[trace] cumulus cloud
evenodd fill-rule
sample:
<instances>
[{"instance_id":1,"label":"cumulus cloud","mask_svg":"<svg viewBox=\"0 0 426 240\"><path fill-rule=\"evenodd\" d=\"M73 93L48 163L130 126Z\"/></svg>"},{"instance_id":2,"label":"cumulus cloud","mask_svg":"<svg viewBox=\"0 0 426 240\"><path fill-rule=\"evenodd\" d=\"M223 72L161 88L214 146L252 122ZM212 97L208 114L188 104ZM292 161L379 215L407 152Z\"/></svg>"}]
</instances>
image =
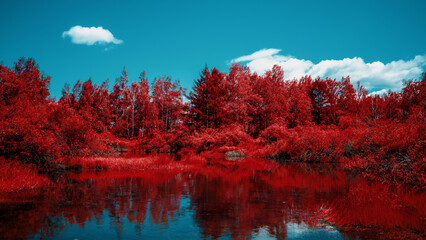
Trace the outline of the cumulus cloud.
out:
<instances>
[{"instance_id":1,"label":"cumulus cloud","mask_svg":"<svg viewBox=\"0 0 426 240\"><path fill-rule=\"evenodd\" d=\"M266 58L270 56L274 55L280 52L282 50L278 49L276 49L270 48L272 49L264 49L257 51L252 54L245 56L243 56L233 60L233 61L237 62L246 61L250 61L255 60L261 58Z\"/></svg>"},{"instance_id":2,"label":"cumulus cloud","mask_svg":"<svg viewBox=\"0 0 426 240\"><path fill-rule=\"evenodd\" d=\"M326 77L339 79L342 77L350 76L352 82L359 82L368 89L386 89L399 90L403 85L403 80L414 79L419 78L421 74L424 70L426 65L426 55L419 55L408 61L400 60L387 63L383 63L379 61L367 63L360 57L349 58L345 58L341 60L324 60L316 64L309 60L295 58L295 57L278 54L282 50L278 49L262 49L252 54L234 59L230 62L239 62L244 63L253 71L259 74L263 74L275 65L281 66L285 72L285 78L290 79L299 78L306 75L310 75L313 77Z\"/></svg>"},{"instance_id":3,"label":"cumulus cloud","mask_svg":"<svg viewBox=\"0 0 426 240\"><path fill-rule=\"evenodd\" d=\"M76 44L84 44L88 45L113 43L114 44L121 44L123 41L116 38L113 35L110 31L101 27L84 27L77 25L70 28L69 30L62 33L62 38L70 37L72 42Z\"/></svg>"},{"instance_id":4,"label":"cumulus cloud","mask_svg":"<svg viewBox=\"0 0 426 240\"><path fill-rule=\"evenodd\" d=\"M369 96L382 95L388 92L388 90L387 89L383 89L381 90L372 92L368 94Z\"/></svg>"}]
</instances>

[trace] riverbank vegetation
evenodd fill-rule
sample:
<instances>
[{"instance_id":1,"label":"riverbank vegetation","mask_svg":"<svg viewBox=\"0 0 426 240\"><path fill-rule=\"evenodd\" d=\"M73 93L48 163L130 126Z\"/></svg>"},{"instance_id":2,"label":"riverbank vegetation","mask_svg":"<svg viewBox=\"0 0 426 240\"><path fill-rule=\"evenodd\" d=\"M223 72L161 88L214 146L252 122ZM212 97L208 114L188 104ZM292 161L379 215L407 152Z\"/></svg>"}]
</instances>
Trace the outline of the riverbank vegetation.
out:
<instances>
[{"instance_id":1,"label":"riverbank vegetation","mask_svg":"<svg viewBox=\"0 0 426 240\"><path fill-rule=\"evenodd\" d=\"M205 67L189 93L169 76L161 76L149 82L143 71L137 81L129 80L125 69L112 85L107 81L96 85L91 79L64 86L61 98L56 101L50 98L48 88L50 77L41 73L34 60L21 58L11 68L0 64L0 153L2 164L28 164L44 169L54 169L60 166L82 165L114 168L127 164L106 160L105 156L114 156L123 151L139 154L153 153L202 154L208 158L236 152L240 155L271 158L279 162L287 161L308 162L343 162L348 169L359 171L367 178L406 187L424 189L426 185L425 137L426 73L419 80L407 80L401 92L388 92L381 95L369 95L366 89L359 84L353 87L349 76L339 79L305 77L287 80L282 69L276 66L261 76L238 64L233 64L227 73ZM172 164L172 161L152 160L153 164ZM141 157L136 166L147 165ZM75 159L86 159L79 162Z\"/></svg>"}]
</instances>

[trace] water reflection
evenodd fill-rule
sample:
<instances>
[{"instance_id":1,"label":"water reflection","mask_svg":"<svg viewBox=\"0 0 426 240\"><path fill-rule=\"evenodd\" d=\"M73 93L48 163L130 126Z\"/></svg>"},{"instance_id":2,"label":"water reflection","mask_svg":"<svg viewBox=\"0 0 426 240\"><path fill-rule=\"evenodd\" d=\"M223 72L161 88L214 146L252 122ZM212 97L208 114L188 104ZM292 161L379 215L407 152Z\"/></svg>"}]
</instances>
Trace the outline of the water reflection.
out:
<instances>
[{"instance_id":1,"label":"water reflection","mask_svg":"<svg viewBox=\"0 0 426 240\"><path fill-rule=\"evenodd\" d=\"M357 177L350 176L342 170L328 166L316 165L284 165L277 169L260 171L235 168L228 170L209 167L194 173L157 172L121 172L117 171L70 173L58 178L55 185L37 192L25 193L5 199L0 203L0 239L27 239L138 239L142 238L167 239L183 238L188 239L302 239L330 239L359 238L366 239L389 238L421 238L425 233L425 195L421 193L405 193L401 191L392 191L381 185L368 183Z\"/></svg>"}]
</instances>

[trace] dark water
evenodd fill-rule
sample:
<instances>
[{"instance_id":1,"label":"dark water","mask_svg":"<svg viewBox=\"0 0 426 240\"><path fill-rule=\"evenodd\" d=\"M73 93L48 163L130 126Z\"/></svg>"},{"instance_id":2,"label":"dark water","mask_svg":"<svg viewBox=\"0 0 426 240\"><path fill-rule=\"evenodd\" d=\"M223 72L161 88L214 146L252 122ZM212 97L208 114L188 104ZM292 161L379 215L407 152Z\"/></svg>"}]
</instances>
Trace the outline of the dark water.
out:
<instances>
[{"instance_id":1,"label":"dark water","mask_svg":"<svg viewBox=\"0 0 426 240\"><path fill-rule=\"evenodd\" d=\"M198 172L180 173L167 171L125 172L114 171L69 173L54 179L56 183L52 186L39 190L3 197L0 203L0 239L203 239L418 239L425 238L425 194L391 190L382 185L368 183L358 176L347 173L334 166L312 165L284 165L276 170L270 171L206 168Z\"/></svg>"}]
</instances>

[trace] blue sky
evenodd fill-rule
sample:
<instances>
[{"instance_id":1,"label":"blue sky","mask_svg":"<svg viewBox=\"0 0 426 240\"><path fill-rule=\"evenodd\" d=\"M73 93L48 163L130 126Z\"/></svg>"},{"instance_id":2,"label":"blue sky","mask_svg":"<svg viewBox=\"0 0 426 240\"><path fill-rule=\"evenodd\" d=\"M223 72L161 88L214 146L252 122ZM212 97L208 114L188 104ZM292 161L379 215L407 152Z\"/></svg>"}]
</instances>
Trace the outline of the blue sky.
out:
<instances>
[{"instance_id":1,"label":"blue sky","mask_svg":"<svg viewBox=\"0 0 426 240\"><path fill-rule=\"evenodd\" d=\"M165 74L179 80L189 90L205 64L227 72L228 65L234 60L248 65L260 73L273 64L282 65L288 78L296 77L303 73L326 75L337 77L346 72L367 86L372 91L401 88L401 78L419 78L422 71L426 70L426 14L426 1L275 1L81 1L3 1L0 19L0 63L10 66L21 56L35 58L42 71L52 77L50 88L53 97L59 98L65 83L74 84L78 79L85 80L91 77L96 84L108 78L112 84L125 66L129 73L130 80L136 80L141 71L146 70L149 79ZM75 44L70 34L62 34L75 26L90 27L101 27L111 33L115 40L109 43Z\"/></svg>"}]
</instances>

